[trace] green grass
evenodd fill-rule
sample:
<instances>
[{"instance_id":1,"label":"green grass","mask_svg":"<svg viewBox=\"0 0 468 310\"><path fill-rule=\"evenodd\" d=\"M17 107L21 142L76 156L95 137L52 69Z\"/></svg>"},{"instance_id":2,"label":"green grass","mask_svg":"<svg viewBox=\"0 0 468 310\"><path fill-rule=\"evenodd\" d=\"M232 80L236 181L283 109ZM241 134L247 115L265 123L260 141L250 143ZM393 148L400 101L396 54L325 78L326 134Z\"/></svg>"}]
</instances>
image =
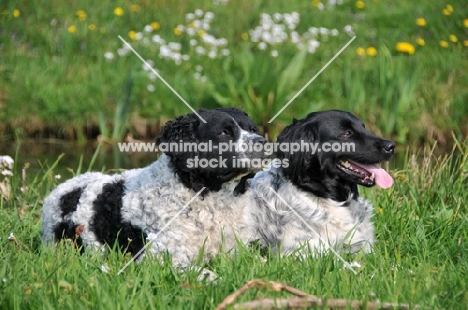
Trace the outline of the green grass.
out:
<instances>
[{"instance_id":1,"label":"green grass","mask_svg":"<svg viewBox=\"0 0 468 310\"><path fill-rule=\"evenodd\" d=\"M137 6L127 1L80 1L76 2L23 0L9 3L1 11L0 86L0 135L2 139L33 137L52 137L86 139L91 128L96 128L105 136L119 141L128 131L135 136L147 138L155 133L139 129L142 123L155 127L169 118L191 111L160 81L151 81L140 60L133 54L121 57L116 54L122 43L117 36L121 35L146 59L151 59L161 75L194 107L238 106L245 109L272 139L293 117L301 117L312 111L335 108L349 110L365 120L371 129L403 144L417 145L423 142L450 140L453 131L459 139L467 133L468 67L468 20L466 4L454 3L449 15L441 13L448 5L436 0L418 2L399 0L366 0L364 8L358 9L355 1L345 1L341 5L321 10L312 4L318 1L298 1L232 0L222 5L214 5L212 0L194 1L183 0L173 2L161 0L139 2ZM300 12L300 22L296 28L301 35L310 27L337 28L339 36L319 37L320 46L315 53L302 55L290 40L261 52L246 34L260 24L260 13L290 13L294 11ZM205 56L198 56L189 43L190 37L185 33L177 37L173 29L179 25L189 26L184 17L197 9L214 12L214 16L209 33L218 38L226 38L231 56L213 60ZM167 41L181 43L183 53L191 56L190 61L177 65L171 60L158 58L159 48L153 43L145 44L143 40L130 40L129 31L143 32L144 26L156 21L161 26L150 35L158 34ZM343 29L347 25L351 25L357 39L271 124L266 123L351 38ZM416 48L413 55L397 52L397 42L408 42ZM369 47L377 48L377 56L356 54L359 47L365 50ZM193 77L201 66L205 82ZM424 27L416 25L416 18L424 18L427 23ZM111 52L116 56L111 61L104 59L105 52ZM124 16L115 16L115 7L123 8ZM78 10L83 10L87 16L80 21ZM278 51L277 59L269 56L273 49ZM424 39L425 46L417 45L418 39ZM442 48L440 40L446 41L448 46ZM457 42L450 41L450 35L454 35ZM150 83L155 92L147 91Z\"/></svg>"},{"instance_id":2,"label":"green grass","mask_svg":"<svg viewBox=\"0 0 468 310\"><path fill-rule=\"evenodd\" d=\"M12 181L14 198L8 201L0 198L0 309L212 309L226 297L249 280L256 278L279 281L319 297L333 297L369 301L376 300L420 305L428 309L464 309L468 300L468 283L466 279L468 271L468 216L467 212L468 150L466 141L458 142L451 155L437 157L429 150L422 154L408 155L403 169L392 171L396 183L390 190L364 189L361 193L375 204L376 245L374 253L367 255L344 255L345 260L360 262L356 276L331 255L299 261L293 257L280 257L273 253L265 253L256 247L242 248L235 255L219 254L204 266L217 273L220 277L216 284L196 281L197 272L182 273L171 267L169 256L164 258L164 263L147 260L140 264L132 264L120 275L116 274L130 258L117 252L104 256L77 253L70 244L64 243L55 249L42 245L40 238L42 202L44 198L58 181L54 177L55 164L36 175L28 174L23 182L19 166L15 167ZM268 297L287 297L287 294L255 289L240 297L239 302ZM102 272L102 266L108 267L108 273ZM9 240L10 233L14 233L14 240ZM415 160L416 155L424 158L419 161ZM28 189L21 192L20 187Z\"/></svg>"}]
</instances>

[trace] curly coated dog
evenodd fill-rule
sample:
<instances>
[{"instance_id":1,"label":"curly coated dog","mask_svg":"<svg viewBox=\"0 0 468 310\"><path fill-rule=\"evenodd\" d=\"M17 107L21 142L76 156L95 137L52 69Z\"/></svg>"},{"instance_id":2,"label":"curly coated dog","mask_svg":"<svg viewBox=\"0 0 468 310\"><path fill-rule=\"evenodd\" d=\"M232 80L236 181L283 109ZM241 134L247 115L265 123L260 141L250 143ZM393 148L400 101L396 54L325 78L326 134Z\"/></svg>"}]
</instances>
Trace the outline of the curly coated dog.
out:
<instances>
[{"instance_id":1,"label":"curly coated dog","mask_svg":"<svg viewBox=\"0 0 468 310\"><path fill-rule=\"evenodd\" d=\"M46 198L43 209L43 238L48 244L64 239L71 239L83 249L104 249L116 245L123 251L136 255L150 238L151 242L146 253L157 254L164 252L171 253L174 266L187 266L192 263L203 247L205 259L222 249L231 249L236 245L236 238L244 242L251 241L253 227L247 195L242 195L244 176L250 177L255 165L249 165L252 161L264 158L265 154L239 148L231 148L220 153L218 149L221 144L232 145L265 143L265 139L257 133L257 127L244 111L232 108L197 111L207 123L203 123L194 113L167 122L156 142L160 146L164 144L172 146L162 154L157 161L145 168L129 170L120 174L110 175L94 172L78 176L60 185ZM195 148L183 150L173 147L183 143ZM190 203L191 199L204 188L203 192ZM202 143L206 146L211 144L211 149L201 148ZM196 164L205 162L205 166Z\"/></svg>"},{"instance_id":2,"label":"curly coated dog","mask_svg":"<svg viewBox=\"0 0 468 310\"><path fill-rule=\"evenodd\" d=\"M276 142L301 145L301 152L292 152L283 147L276 152L277 158L288 163L257 173L253 179L248 181L251 189L248 193L255 201L251 213L254 220L256 233L260 235L265 245L280 249L284 253L290 253L300 248L316 253L326 251L330 246L336 248L353 252L359 251L370 252L374 239L374 228L371 218L373 214L373 207L370 202L359 196L358 185L369 187L376 185L385 189L392 185L393 179L386 171L374 164L389 160L394 153L395 142L375 136L365 129L363 122L349 112L335 110L312 113L300 120L296 120L281 133Z\"/></svg>"}]
</instances>

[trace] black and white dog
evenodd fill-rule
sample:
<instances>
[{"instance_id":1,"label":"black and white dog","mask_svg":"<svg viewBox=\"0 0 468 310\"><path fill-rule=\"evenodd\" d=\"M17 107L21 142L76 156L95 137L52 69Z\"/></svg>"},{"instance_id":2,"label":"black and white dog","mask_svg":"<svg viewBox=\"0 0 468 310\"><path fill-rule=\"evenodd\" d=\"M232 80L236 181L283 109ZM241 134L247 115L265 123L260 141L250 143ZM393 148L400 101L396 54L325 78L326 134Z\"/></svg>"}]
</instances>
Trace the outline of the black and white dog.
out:
<instances>
[{"instance_id":1,"label":"black and white dog","mask_svg":"<svg viewBox=\"0 0 468 310\"><path fill-rule=\"evenodd\" d=\"M279 149L276 154L283 164L258 173L249 182L251 189L248 195L252 195L256 202L253 206L258 209L251 212L258 233L265 244L272 247L280 247L283 253L289 253L303 246L315 253L326 251L329 246L353 252L360 250L370 253L374 238L374 228L371 218L373 214L373 207L370 202L359 196L358 185L369 187L376 185L386 189L392 185L393 180L387 172L374 164L389 160L393 154L395 146L394 142L377 137L366 130L363 122L348 112L334 110L312 113L301 120L296 120L278 136ZM300 152L280 151L293 149L286 146L280 147L284 144L298 143L303 148ZM303 150L308 143L309 149Z\"/></svg>"},{"instance_id":2,"label":"black and white dog","mask_svg":"<svg viewBox=\"0 0 468 310\"><path fill-rule=\"evenodd\" d=\"M77 244L94 250L116 245L123 251L136 255L144 246L147 239L151 240L147 253L157 254L163 252L171 253L174 266L187 266L196 259L200 249L204 246L204 259L217 252L220 248L231 249L236 245L236 238L247 243L253 235L248 199L237 186L242 178L253 171L251 161L265 158L264 154L249 150L240 151L241 148L229 148L220 155L219 148L223 143L232 145L264 143L265 139L257 133L257 127L244 111L232 108L212 110L198 110L199 115L207 122L205 123L194 113L179 117L166 124L157 140L157 145L169 147L154 163L145 168L130 170L112 176L94 172L78 176L60 185L46 198L43 209L43 238L48 244L63 239L71 239ZM202 188L206 189L189 204L191 200ZM178 148L183 144L185 149Z\"/></svg>"}]
</instances>

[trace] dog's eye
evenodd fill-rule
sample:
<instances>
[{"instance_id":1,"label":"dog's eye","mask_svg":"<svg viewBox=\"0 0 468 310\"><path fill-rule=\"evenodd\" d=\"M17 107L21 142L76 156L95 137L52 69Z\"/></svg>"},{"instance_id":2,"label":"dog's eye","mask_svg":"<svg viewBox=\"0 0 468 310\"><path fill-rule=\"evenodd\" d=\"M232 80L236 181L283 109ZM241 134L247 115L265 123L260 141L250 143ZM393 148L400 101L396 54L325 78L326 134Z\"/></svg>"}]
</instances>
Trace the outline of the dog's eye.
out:
<instances>
[{"instance_id":1,"label":"dog's eye","mask_svg":"<svg viewBox=\"0 0 468 310\"><path fill-rule=\"evenodd\" d=\"M346 130L342 135L342 136L347 138L351 136L352 136L352 132L350 130Z\"/></svg>"}]
</instances>

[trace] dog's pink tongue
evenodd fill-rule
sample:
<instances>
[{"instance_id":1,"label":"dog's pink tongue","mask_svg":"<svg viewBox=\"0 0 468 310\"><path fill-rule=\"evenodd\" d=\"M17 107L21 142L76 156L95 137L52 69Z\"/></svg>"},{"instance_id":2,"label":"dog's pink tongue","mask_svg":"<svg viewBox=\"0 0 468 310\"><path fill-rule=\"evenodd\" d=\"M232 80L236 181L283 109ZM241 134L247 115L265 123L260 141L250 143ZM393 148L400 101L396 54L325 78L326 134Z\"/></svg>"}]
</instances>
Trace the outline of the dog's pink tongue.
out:
<instances>
[{"instance_id":1,"label":"dog's pink tongue","mask_svg":"<svg viewBox=\"0 0 468 310\"><path fill-rule=\"evenodd\" d=\"M393 184L393 178L389 175L390 174L380 167L375 165L367 165L359 163L357 165L365 169L371 173L375 173L375 181L376 185L380 186L381 188L386 189L392 186Z\"/></svg>"}]
</instances>

